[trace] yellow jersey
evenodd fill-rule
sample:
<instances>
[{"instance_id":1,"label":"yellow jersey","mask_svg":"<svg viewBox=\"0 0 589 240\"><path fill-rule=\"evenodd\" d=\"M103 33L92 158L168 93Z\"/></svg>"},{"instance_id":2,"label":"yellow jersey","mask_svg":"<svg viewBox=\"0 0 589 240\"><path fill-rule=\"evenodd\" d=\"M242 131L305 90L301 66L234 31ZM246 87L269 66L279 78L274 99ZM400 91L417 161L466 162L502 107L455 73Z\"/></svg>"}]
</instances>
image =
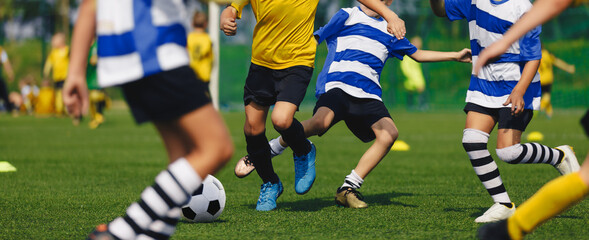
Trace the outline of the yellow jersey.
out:
<instances>
[{"instance_id":1,"label":"yellow jersey","mask_svg":"<svg viewBox=\"0 0 589 240\"><path fill-rule=\"evenodd\" d=\"M317 43L313 36L315 14L319 0L250 0L240 4L234 3L232 5L237 11L237 18L241 18L243 7L250 3L257 22L254 29L252 47L252 63L272 69L278 70L296 66L303 66L314 67L314 62Z\"/></svg>"},{"instance_id":2,"label":"yellow jersey","mask_svg":"<svg viewBox=\"0 0 589 240\"><path fill-rule=\"evenodd\" d=\"M212 42L209 36L206 32L193 32L188 35L187 42L187 48L189 55L190 63L190 67L194 70L196 74L201 80L205 82L209 82L212 68L213 60Z\"/></svg>"},{"instance_id":3,"label":"yellow jersey","mask_svg":"<svg viewBox=\"0 0 589 240\"><path fill-rule=\"evenodd\" d=\"M69 48L70 47L66 46L58 49L52 49L49 54L46 61L44 69L44 75L48 75L51 70L52 72L52 79L56 82L63 81L66 79L69 65Z\"/></svg>"},{"instance_id":4,"label":"yellow jersey","mask_svg":"<svg viewBox=\"0 0 589 240\"><path fill-rule=\"evenodd\" d=\"M554 80L553 68L554 60L555 62L555 57L545 49L542 49L542 58L538 69L540 76L541 85L544 86L552 84Z\"/></svg>"}]
</instances>

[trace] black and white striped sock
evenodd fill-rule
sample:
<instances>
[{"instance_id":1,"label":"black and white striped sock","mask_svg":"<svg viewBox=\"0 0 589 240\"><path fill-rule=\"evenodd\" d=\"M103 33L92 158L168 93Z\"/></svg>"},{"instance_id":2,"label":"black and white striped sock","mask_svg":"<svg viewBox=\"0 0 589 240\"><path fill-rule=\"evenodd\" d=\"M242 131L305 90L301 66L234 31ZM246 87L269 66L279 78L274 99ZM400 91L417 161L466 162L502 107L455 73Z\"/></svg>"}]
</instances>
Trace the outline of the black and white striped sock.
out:
<instances>
[{"instance_id":1,"label":"black and white striped sock","mask_svg":"<svg viewBox=\"0 0 589 240\"><path fill-rule=\"evenodd\" d=\"M168 239L174 231L180 215L180 211L178 207L185 205L189 200L192 192L196 190L200 185L202 181L200 177L193 169L186 159L181 158L169 165L168 169L161 172L157 176L153 185L148 187L142 192L140 200L130 205L126 212L126 216L118 218L109 223L109 230L112 234L121 239L134 239L140 236L143 238L149 237L157 239Z\"/></svg>"},{"instance_id":2,"label":"black and white striped sock","mask_svg":"<svg viewBox=\"0 0 589 240\"><path fill-rule=\"evenodd\" d=\"M350 174L346 176L344 183L341 187L350 187L355 189L359 189L362 185L364 180L359 176L357 174L353 169Z\"/></svg>"},{"instance_id":3,"label":"black and white striped sock","mask_svg":"<svg viewBox=\"0 0 589 240\"><path fill-rule=\"evenodd\" d=\"M499 158L504 161L511 164L520 164L541 163L545 163L554 166L558 165L562 160L565 154L560 150L551 148L541 144L537 143L527 143L523 144L517 144L504 148L496 150Z\"/></svg>"},{"instance_id":4,"label":"black and white striped sock","mask_svg":"<svg viewBox=\"0 0 589 240\"><path fill-rule=\"evenodd\" d=\"M465 129L463 132L463 138L462 140L463 146L467 153L471 161L473 168L479 179L487 190L495 202L502 203L512 203L503 184L497 165L492 158L487 148L487 145L489 134L479 130L473 129Z\"/></svg>"}]
</instances>

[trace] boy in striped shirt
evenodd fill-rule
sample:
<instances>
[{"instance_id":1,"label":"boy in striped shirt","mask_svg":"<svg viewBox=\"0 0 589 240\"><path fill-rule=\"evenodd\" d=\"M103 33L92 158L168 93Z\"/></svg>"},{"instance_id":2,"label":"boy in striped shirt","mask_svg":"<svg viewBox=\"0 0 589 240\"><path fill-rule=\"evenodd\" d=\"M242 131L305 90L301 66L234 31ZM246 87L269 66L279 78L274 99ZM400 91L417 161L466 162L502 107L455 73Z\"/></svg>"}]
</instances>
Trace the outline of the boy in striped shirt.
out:
<instances>
[{"instance_id":1,"label":"boy in striped shirt","mask_svg":"<svg viewBox=\"0 0 589 240\"><path fill-rule=\"evenodd\" d=\"M358 164L345 179L344 183L337 191L335 201L337 205L353 208L363 208L368 207L358 190L369 173L384 157L389 151L398 136L398 131L381 98L382 90L379 82L381 72L388 58L394 57L401 59L406 55L420 62L453 61L470 62L470 50L464 49L459 52L442 52L419 50L405 38L399 39L386 31L387 22L376 13L365 6L361 5L357 7L340 9L332 18L329 23L314 33L319 44L325 40L329 51L323 69L317 78L316 93L317 101L312 118L302 122L307 137L317 135L322 136L330 127L343 120L355 136L364 142L375 141L360 159ZM280 137L269 141L274 153L280 154L287 144ZM385 4L389 7L393 0L385 0Z\"/></svg>"},{"instance_id":2,"label":"boy in striped shirt","mask_svg":"<svg viewBox=\"0 0 589 240\"><path fill-rule=\"evenodd\" d=\"M486 66L476 75L471 75L470 85L466 97L466 105L464 110L467 114L462 143L470 159L475 172L495 202L483 215L475 219L475 222L493 222L507 218L515 212L515 205L511 201L502 182L498 169L487 148L488 137L495 125L498 124L498 132L496 152L500 159L510 164L543 163L552 165L563 175L579 170L579 165L571 147L566 145L552 148L536 143L520 144L522 133L532 118L533 110L538 110L540 103L540 78L537 72L541 57L541 46L539 36L542 28L538 27L529 32L517 42L511 45L508 50L492 63ZM454 20L466 19L469 24L470 40L474 63L476 63L479 52L493 42L501 38L510 27L531 8L531 3L527 0L430 0L431 6L436 15Z\"/></svg>"}]
</instances>

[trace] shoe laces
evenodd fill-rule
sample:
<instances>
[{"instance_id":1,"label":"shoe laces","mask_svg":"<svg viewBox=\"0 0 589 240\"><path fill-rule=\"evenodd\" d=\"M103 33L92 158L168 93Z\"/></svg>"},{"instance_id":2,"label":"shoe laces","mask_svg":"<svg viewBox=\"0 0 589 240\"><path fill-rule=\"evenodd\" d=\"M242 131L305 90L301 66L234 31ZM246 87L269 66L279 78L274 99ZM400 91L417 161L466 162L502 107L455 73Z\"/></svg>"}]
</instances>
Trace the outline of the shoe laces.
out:
<instances>
[{"instance_id":1,"label":"shoe laces","mask_svg":"<svg viewBox=\"0 0 589 240\"><path fill-rule=\"evenodd\" d=\"M271 190L273 185L271 182L267 182L267 183L262 184L261 188L260 199L261 201L265 202L269 200L271 196L270 196L272 192Z\"/></svg>"},{"instance_id":2,"label":"shoe laces","mask_svg":"<svg viewBox=\"0 0 589 240\"><path fill-rule=\"evenodd\" d=\"M352 194L356 196L359 200L363 200L364 198L362 194L360 192L353 188L349 187L344 191L346 191L345 195L350 194Z\"/></svg>"},{"instance_id":3,"label":"shoe laces","mask_svg":"<svg viewBox=\"0 0 589 240\"><path fill-rule=\"evenodd\" d=\"M294 160L295 166L295 177L299 178L300 177L304 176L305 172L306 174L306 169L308 168L308 164L306 160L306 155L301 157L296 157L295 155L295 162Z\"/></svg>"},{"instance_id":4,"label":"shoe laces","mask_svg":"<svg viewBox=\"0 0 589 240\"><path fill-rule=\"evenodd\" d=\"M249 155L246 155L244 161L245 165L248 166L252 166L253 164L253 162L249 159Z\"/></svg>"}]
</instances>

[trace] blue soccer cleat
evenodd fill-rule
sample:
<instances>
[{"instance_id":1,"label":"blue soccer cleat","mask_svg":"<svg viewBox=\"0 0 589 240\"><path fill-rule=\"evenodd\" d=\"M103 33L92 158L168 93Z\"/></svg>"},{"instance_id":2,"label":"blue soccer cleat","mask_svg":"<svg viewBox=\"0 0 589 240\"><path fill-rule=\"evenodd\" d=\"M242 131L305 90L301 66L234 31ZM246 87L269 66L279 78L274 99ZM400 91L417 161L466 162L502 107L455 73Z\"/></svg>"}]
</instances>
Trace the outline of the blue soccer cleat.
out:
<instances>
[{"instance_id":1,"label":"blue soccer cleat","mask_svg":"<svg viewBox=\"0 0 589 240\"><path fill-rule=\"evenodd\" d=\"M308 192L311 188L314 182L316 176L315 165L316 149L314 144L310 142L311 146L311 151L307 154L303 156L294 156L295 174L295 190L297 194L304 194Z\"/></svg>"},{"instance_id":2,"label":"blue soccer cleat","mask_svg":"<svg viewBox=\"0 0 589 240\"><path fill-rule=\"evenodd\" d=\"M257 202L256 211L269 211L275 209L277 206L276 201L278 197L282 194L283 190L283 186L280 181L277 183L273 184L270 182L265 183L261 185L260 195Z\"/></svg>"}]
</instances>

